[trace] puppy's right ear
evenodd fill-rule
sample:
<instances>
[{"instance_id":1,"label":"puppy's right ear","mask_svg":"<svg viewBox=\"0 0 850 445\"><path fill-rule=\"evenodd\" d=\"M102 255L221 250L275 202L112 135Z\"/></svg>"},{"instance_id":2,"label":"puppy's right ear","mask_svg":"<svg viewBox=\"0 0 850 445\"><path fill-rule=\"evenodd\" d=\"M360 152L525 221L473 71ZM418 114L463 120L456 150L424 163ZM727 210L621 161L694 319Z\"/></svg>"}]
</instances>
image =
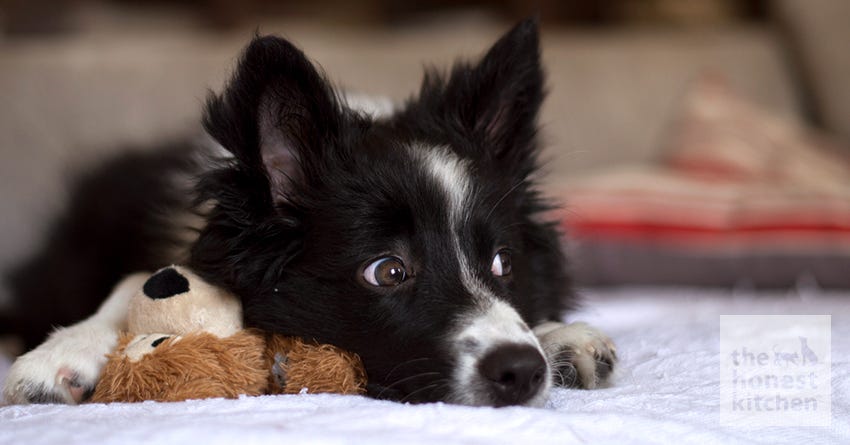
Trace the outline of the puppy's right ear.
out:
<instances>
[{"instance_id":1,"label":"puppy's right ear","mask_svg":"<svg viewBox=\"0 0 850 445\"><path fill-rule=\"evenodd\" d=\"M248 169L267 176L274 201L285 199L294 186L303 184L305 178L314 177L324 152L332 147L339 132L342 113L331 86L299 49L285 39L273 36L256 36L244 51L234 74L221 95L210 94L207 100L203 123L208 133Z\"/></svg>"}]
</instances>

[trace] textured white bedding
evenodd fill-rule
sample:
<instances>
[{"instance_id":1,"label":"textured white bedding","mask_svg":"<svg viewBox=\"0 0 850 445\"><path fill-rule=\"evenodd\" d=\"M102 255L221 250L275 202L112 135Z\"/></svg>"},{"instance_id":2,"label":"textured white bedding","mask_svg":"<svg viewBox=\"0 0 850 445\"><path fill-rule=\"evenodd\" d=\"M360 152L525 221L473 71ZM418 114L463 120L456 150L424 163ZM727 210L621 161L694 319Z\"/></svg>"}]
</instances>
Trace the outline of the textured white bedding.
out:
<instances>
[{"instance_id":1,"label":"textured white bedding","mask_svg":"<svg viewBox=\"0 0 850 445\"><path fill-rule=\"evenodd\" d=\"M745 291L729 293L720 291L629 289L616 291L589 291L587 308L572 318L594 323L610 334L617 343L621 362L613 387L594 391L556 390L545 408L472 408L440 404L404 405L348 396L315 395L275 396L226 400L216 399L164 404L156 403L68 406L0 406L0 444L196 444L265 443L277 445L299 443L322 444L354 443L371 444L457 443L461 444L678 443L850 444L850 292L828 293L813 291L761 294ZM719 318L721 314L832 314L832 422L830 427L726 427L719 423ZM0 378L7 367L0 362Z\"/></svg>"}]
</instances>

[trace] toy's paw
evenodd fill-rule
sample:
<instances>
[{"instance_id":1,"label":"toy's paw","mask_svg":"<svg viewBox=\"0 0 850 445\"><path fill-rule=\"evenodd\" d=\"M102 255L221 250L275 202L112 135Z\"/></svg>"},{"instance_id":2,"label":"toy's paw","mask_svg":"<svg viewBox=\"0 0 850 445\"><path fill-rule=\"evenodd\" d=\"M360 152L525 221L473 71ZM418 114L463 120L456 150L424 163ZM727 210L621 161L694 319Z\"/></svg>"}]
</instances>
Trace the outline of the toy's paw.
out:
<instances>
[{"instance_id":1,"label":"toy's paw","mask_svg":"<svg viewBox=\"0 0 850 445\"><path fill-rule=\"evenodd\" d=\"M604 385L612 373L617 359L615 346L608 336L597 329L582 322L568 324L549 322L536 327L534 331L540 341L555 375L554 383L559 386L592 389Z\"/></svg>"},{"instance_id":2,"label":"toy's paw","mask_svg":"<svg viewBox=\"0 0 850 445\"><path fill-rule=\"evenodd\" d=\"M55 331L42 345L18 358L11 367L4 386L3 393L6 402L12 404L43 403L54 403L77 404L87 399L92 393L106 359L105 355L115 347L117 340L117 333L113 325L88 322Z\"/></svg>"}]
</instances>

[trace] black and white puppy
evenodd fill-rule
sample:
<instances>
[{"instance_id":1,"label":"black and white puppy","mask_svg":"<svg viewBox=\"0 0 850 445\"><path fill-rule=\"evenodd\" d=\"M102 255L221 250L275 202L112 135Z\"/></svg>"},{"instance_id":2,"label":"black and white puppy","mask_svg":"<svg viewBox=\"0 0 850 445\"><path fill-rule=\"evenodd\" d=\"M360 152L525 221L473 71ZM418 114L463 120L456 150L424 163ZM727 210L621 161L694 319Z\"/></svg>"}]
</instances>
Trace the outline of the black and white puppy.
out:
<instances>
[{"instance_id":1,"label":"black and white puppy","mask_svg":"<svg viewBox=\"0 0 850 445\"><path fill-rule=\"evenodd\" d=\"M248 45L225 91L207 99L204 127L228 155L214 164L200 162L190 151L169 154L180 168L162 165L157 174L199 173L195 202L203 211L203 224L184 248L187 256L164 257L142 252L124 251L124 255L146 256L131 265L151 269L182 260L204 278L241 296L246 325L334 344L361 355L367 369L371 396L413 402L443 401L472 405L542 405L553 384L593 389L607 378L617 357L609 338L583 323L561 324L563 314L575 305L555 225L542 217L549 207L535 187L538 112L544 96L537 23L529 19L506 34L476 64L457 63L449 73L427 72L418 95L391 111L361 108L335 91L299 49L280 37L257 37ZM123 322L124 301L141 278L137 275L120 285L94 317L52 334L47 342L17 360L4 391L11 402L80 401L95 384L103 355L114 343L114 332ZM102 231L126 230L117 239L141 240L152 247L180 239L162 231L181 215L177 199L163 199L158 206L170 216L150 231L152 217L133 213L133 224L113 220ZM127 171L117 176L113 166L105 175L122 182L152 174L138 171L140 162L125 162ZM145 183L148 196L171 196L161 187L178 187L174 180ZM115 271L114 280L134 269ZM37 282L48 282L42 267Z\"/></svg>"}]
</instances>

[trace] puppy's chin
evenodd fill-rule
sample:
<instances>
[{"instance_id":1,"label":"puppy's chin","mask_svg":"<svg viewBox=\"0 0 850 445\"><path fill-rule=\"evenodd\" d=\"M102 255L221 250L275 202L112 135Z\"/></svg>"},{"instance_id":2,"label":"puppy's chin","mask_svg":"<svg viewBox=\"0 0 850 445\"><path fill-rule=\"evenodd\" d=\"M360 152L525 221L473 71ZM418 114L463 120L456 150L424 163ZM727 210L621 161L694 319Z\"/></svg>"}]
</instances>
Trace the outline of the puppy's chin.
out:
<instances>
[{"instance_id":1,"label":"puppy's chin","mask_svg":"<svg viewBox=\"0 0 850 445\"><path fill-rule=\"evenodd\" d=\"M535 395L522 403L507 403L494 394L490 386L483 376L473 376L465 381L453 380L447 387L437 387L433 385L427 385L404 392L391 387L373 383L367 386L367 394L373 398L418 404L442 402L461 405L481 407L498 407L513 406L540 407L544 406L553 385L551 374L547 373L545 380Z\"/></svg>"}]
</instances>

